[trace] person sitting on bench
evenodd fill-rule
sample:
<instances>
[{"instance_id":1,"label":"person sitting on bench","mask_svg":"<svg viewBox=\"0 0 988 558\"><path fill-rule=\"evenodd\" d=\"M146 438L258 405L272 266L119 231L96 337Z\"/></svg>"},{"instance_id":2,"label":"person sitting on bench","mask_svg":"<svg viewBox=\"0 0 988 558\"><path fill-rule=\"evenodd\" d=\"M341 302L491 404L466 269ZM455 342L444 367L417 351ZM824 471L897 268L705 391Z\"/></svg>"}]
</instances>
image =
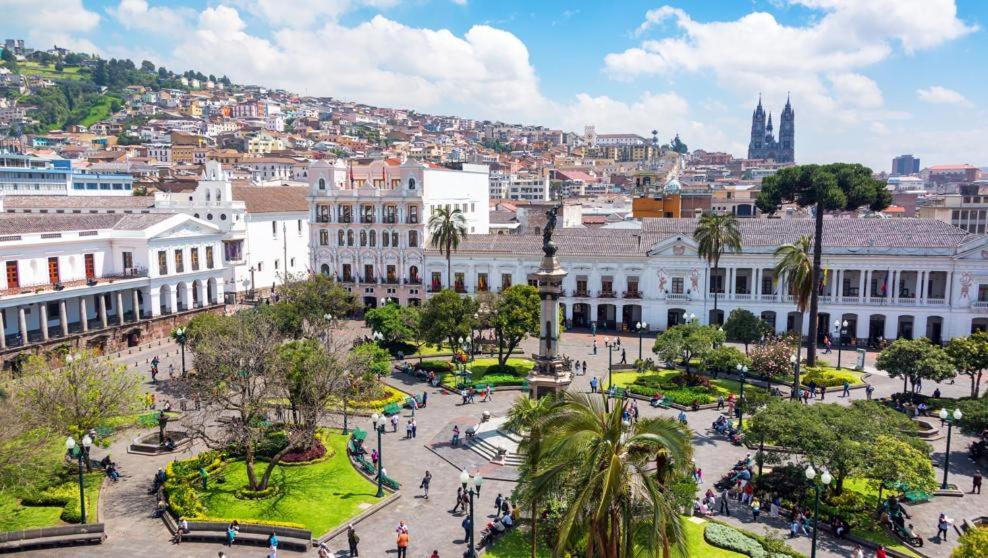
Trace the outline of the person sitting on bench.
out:
<instances>
[{"instance_id":1,"label":"person sitting on bench","mask_svg":"<svg viewBox=\"0 0 988 558\"><path fill-rule=\"evenodd\" d=\"M179 521L173 539L174 544L181 544L183 536L190 532L188 521L183 517L179 519Z\"/></svg>"}]
</instances>

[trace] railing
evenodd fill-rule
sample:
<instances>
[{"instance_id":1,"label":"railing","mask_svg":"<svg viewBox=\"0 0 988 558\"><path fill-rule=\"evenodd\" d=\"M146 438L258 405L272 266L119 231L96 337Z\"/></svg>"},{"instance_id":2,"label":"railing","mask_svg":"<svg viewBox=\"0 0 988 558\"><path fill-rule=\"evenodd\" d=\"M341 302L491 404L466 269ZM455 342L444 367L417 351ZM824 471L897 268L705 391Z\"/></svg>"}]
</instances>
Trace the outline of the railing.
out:
<instances>
[{"instance_id":1,"label":"railing","mask_svg":"<svg viewBox=\"0 0 988 558\"><path fill-rule=\"evenodd\" d=\"M316 223L321 223L326 224L331 223L331 218L327 215L317 215L316 219Z\"/></svg>"},{"instance_id":2,"label":"railing","mask_svg":"<svg viewBox=\"0 0 988 558\"><path fill-rule=\"evenodd\" d=\"M753 299L753 295L749 293L736 293L732 296L734 296L734 300L745 301L749 301Z\"/></svg>"},{"instance_id":3,"label":"railing","mask_svg":"<svg viewBox=\"0 0 988 558\"><path fill-rule=\"evenodd\" d=\"M573 296L580 297L589 297L589 291L585 289L577 289L576 291L575 289Z\"/></svg>"},{"instance_id":4,"label":"railing","mask_svg":"<svg viewBox=\"0 0 988 558\"><path fill-rule=\"evenodd\" d=\"M407 224L418 224L419 221L417 217L408 217L406 221Z\"/></svg>"},{"instance_id":5,"label":"railing","mask_svg":"<svg viewBox=\"0 0 988 558\"><path fill-rule=\"evenodd\" d=\"M672 301L689 301L689 295L682 293L669 293L666 295L666 299Z\"/></svg>"},{"instance_id":6,"label":"railing","mask_svg":"<svg viewBox=\"0 0 988 558\"><path fill-rule=\"evenodd\" d=\"M890 302L888 297L874 296L868 296L868 305L884 305Z\"/></svg>"},{"instance_id":7,"label":"railing","mask_svg":"<svg viewBox=\"0 0 988 558\"><path fill-rule=\"evenodd\" d=\"M352 223L352 219L351 217L341 216L338 221L339 223L348 224Z\"/></svg>"},{"instance_id":8,"label":"railing","mask_svg":"<svg viewBox=\"0 0 988 558\"><path fill-rule=\"evenodd\" d=\"M412 277L414 278L408 278L404 280L405 284L410 284L417 285L421 284L421 279L417 277Z\"/></svg>"},{"instance_id":9,"label":"railing","mask_svg":"<svg viewBox=\"0 0 988 558\"><path fill-rule=\"evenodd\" d=\"M946 304L946 299L941 297L942 298L929 298L925 299L925 305L941 306Z\"/></svg>"},{"instance_id":10,"label":"railing","mask_svg":"<svg viewBox=\"0 0 988 558\"><path fill-rule=\"evenodd\" d=\"M442 291L442 286L438 284L431 284L429 288L429 292L432 293L437 293Z\"/></svg>"},{"instance_id":11,"label":"railing","mask_svg":"<svg viewBox=\"0 0 988 558\"><path fill-rule=\"evenodd\" d=\"M390 278L385 278L383 281L384 284L390 284L395 285L400 283L398 278L394 277Z\"/></svg>"},{"instance_id":12,"label":"railing","mask_svg":"<svg viewBox=\"0 0 988 558\"><path fill-rule=\"evenodd\" d=\"M395 216L385 216L382 221L383 223L388 224L397 224L398 220Z\"/></svg>"},{"instance_id":13,"label":"railing","mask_svg":"<svg viewBox=\"0 0 988 558\"><path fill-rule=\"evenodd\" d=\"M758 294L759 300L764 301L768 301L768 302L776 300L777 296L776 294L767 293L763 293L759 295Z\"/></svg>"},{"instance_id":14,"label":"railing","mask_svg":"<svg viewBox=\"0 0 988 558\"><path fill-rule=\"evenodd\" d=\"M642 298L642 293L636 289L631 291L624 291L622 294L622 298L634 299L638 299Z\"/></svg>"},{"instance_id":15,"label":"railing","mask_svg":"<svg viewBox=\"0 0 988 558\"><path fill-rule=\"evenodd\" d=\"M971 308L980 312L988 311L988 301L975 301L971 303Z\"/></svg>"},{"instance_id":16,"label":"railing","mask_svg":"<svg viewBox=\"0 0 988 558\"><path fill-rule=\"evenodd\" d=\"M857 296L841 296L837 298L838 302L842 304L858 304L861 302L861 298Z\"/></svg>"},{"instance_id":17,"label":"railing","mask_svg":"<svg viewBox=\"0 0 988 558\"><path fill-rule=\"evenodd\" d=\"M615 298L615 293L614 291L610 291L600 290L602 291L598 291L597 296L600 298Z\"/></svg>"},{"instance_id":18,"label":"railing","mask_svg":"<svg viewBox=\"0 0 988 558\"><path fill-rule=\"evenodd\" d=\"M16 287L11 287L0 291L0 295L15 295L27 293L38 293L68 288L86 286L86 285L93 286L103 283L111 283L117 280L122 280L147 277L148 273L146 268L132 268L118 274L110 274L97 277L63 280L53 283L47 281L28 284L21 284Z\"/></svg>"}]
</instances>

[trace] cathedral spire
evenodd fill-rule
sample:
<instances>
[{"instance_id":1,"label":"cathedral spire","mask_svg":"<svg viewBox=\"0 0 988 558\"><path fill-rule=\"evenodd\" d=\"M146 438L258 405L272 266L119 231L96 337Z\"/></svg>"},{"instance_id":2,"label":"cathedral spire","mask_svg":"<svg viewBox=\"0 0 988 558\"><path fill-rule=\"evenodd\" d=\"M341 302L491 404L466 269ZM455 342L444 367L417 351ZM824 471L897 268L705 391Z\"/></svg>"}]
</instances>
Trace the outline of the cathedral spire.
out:
<instances>
[{"instance_id":1,"label":"cathedral spire","mask_svg":"<svg viewBox=\"0 0 988 558\"><path fill-rule=\"evenodd\" d=\"M772 119L772 115L769 111L768 118L766 128L770 133L773 128Z\"/></svg>"}]
</instances>

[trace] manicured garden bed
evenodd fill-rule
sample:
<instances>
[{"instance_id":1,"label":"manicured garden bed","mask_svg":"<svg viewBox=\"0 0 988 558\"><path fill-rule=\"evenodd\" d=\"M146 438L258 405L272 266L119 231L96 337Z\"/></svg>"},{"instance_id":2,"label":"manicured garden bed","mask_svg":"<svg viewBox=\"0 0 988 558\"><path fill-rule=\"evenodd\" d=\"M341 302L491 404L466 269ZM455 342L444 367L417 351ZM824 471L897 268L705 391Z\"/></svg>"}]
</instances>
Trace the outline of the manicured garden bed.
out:
<instances>
[{"instance_id":1,"label":"manicured garden bed","mask_svg":"<svg viewBox=\"0 0 988 558\"><path fill-rule=\"evenodd\" d=\"M683 385L684 373L678 370L665 369L657 371L653 370L642 373L631 371L614 372L613 377L614 387L622 387L634 394L649 397L659 392L670 402L683 406L691 405L694 400L701 405L714 403L719 395L726 397L732 393L740 393L740 383L734 380L720 378L716 379L697 374L701 384L692 386ZM747 384L745 390L765 391L760 388ZM605 389L608 385L608 380L606 376L600 378Z\"/></svg>"},{"instance_id":2,"label":"manicured garden bed","mask_svg":"<svg viewBox=\"0 0 988 558\"><path fill-rule=\"evenodd\" d=\"M366 413L381 412L384 408L390 404L395 403L402 405L409 395L393 387L380 382L378 390L381 390L376 394L365 394L365 396L374 397L369 399L357 398L347 400L347 407L348 412L362 412ZM331 403L332 408L342 412L343 408L342 401L334 400Z\"/></svg>"},{"instance_id":3,"label":"manicured garden bed","mask_svg":"<svg viewBox=\"0 0 988 558\"><path fill-rule=\"evenodd\" d=\"M842 386L845 380L852 386L863 384L863 373L848 368L836 369L835 367L825 366L806 367L804 366L801 371L800 383L805 386L811 382L815 382L817 387L822 386L829 388Z\"/></svg>"},{"instance_id":4,"label":"manicured garden bed","mask_svg":"<svg viewBox=\"0 0 988 558\"><path fill-rule=\"evenodd\" d=\"M473 385L510 386L520 386L524 384L528 374L534 366L534 361L521 358L509 358L504 366L498 365L497 358L478 358L466 364L467 368L471 373L470 380ZM457 389L462 381L455 371L445 375L442 379L442 385L451 389Z\"/></svg>"},{"instance_id":5,"label":"manicured garden bed","mask_svg":"<svg viewBox=\"0 0 988 558\"><path fill-rule=\"evenodd\" d=\"M35 486L0 491L0 531L6 531L41 528L80 522L79 492L77 471L73 468L67 467L57 477L52 485L46 487ZM101 470L84 475L87 520L88 524L97 522L98 497L105 475Z\"/></svg>"}]
</instances>

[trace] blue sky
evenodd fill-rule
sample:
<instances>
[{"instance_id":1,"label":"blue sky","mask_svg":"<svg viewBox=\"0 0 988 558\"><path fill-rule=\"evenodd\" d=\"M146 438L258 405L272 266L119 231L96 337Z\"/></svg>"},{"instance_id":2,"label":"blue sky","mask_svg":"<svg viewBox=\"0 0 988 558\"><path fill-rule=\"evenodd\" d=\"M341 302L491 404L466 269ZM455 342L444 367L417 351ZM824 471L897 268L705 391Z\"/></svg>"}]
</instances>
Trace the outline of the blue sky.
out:
<instances>
[{"instance_id":1,"label":"blue sky","mask_svg":"<svg viewBox=\"0 0 988 558\"><path fill-rule=\"evenodd\" d=\"M0 0L0 29L5 37L23 37L38 48L56 43L113 57L147 59L170 68L228 75L236 81L436 113L548 125L578 131L593 123L599 132L647 132L655 127L665 139L678 132L690 146L745 155L751 111L761 92L767 110L779 113L789 92L797 114L797 159L802 162L857 161L885 170L894 154L912 152L925 164L956 163L988 164L983 141L988 134L983 63L988 56L985 30L988 2L971 0L815 0L577 2L501 0L89 0Z\"/></svg>"}]
</instances>

